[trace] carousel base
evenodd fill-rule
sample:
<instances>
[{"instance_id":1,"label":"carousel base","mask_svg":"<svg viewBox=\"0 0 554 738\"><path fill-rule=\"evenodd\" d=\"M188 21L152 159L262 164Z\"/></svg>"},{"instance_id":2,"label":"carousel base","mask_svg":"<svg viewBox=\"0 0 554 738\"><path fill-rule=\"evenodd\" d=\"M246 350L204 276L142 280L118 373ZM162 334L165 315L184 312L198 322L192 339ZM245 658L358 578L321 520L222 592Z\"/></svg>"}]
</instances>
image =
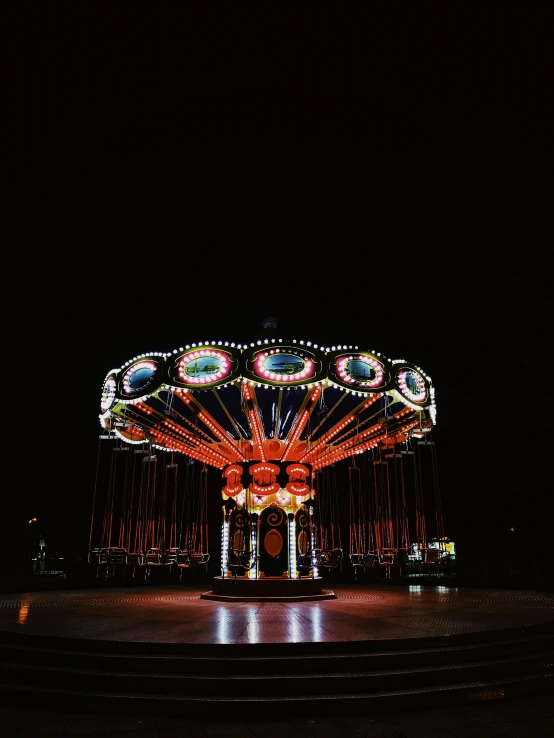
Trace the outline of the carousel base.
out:
<instances>
[{"instance_id":1,"label":"carousel base","mask_svg":"<svg viewBox=\"0 0 554 738\"><path fill-rule=\"evenodd\" d=\"M219 576L212 579L212 591L201 594L201 598L219 601L231 601L296 602L335 599L336 595L331 590L323 590L321 577L293 579L278 577L266 577L258 579L251 579L244 577L225 577Z\"/></svg>"}]
</instances>

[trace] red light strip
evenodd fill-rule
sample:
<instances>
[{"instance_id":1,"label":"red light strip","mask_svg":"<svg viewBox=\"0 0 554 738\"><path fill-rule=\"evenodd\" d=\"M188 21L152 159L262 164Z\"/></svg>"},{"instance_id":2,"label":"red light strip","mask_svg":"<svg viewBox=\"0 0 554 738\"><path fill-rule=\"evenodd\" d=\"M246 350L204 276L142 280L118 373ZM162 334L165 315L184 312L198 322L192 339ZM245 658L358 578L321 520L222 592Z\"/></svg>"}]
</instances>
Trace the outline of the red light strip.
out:
<instances>
[{"instance_id":1,"label":"red light strip","mask_svg":"<svg viewBox=\"0 0 554 738\"><path fill-rule=\"evenodd\" d=\"M152 429L151 433L157 444L165 447L171 450L179 451L185 455L203 462L220 469L224 468L224 463L218 463L218 460L200 453L196 450L192 449L171 436L157 429ZM210 449L205 448L206 452L210 451Z\"/></svg>"},{"instance_id":2,"label":"red light strip","mask_svg":"<svg viewBox=\"0 0 554 738\"><path fill-rule=\"evenodd\" d=\"M293 430L282 457L281 461L286 461L300 435L305 427L318 400L322 391L321 385L316 385L313 390L307 402L308 407L299 413Z\"/></svg>"},{"instance_id":3,"label":"red light strip","mask_svg":"<svg viewBox=\"0 0 554 738\"><path fill-rule=\"evenodd\" d=\"M381 423L377 425L352 439L338 448L328 455L314 462L313 469L318 469L352 455L360 451L363 451L376 446L380 440L387 437L387 432L383 433L379 436L370 439L364 443L353 446L354 443L360 440L381 427ZM401 434L410 429L416 426L418 421L416 420L401 427L396 433Z\"/></svg>"},{"instance_id":4,"label":"red light strip","mask_svg":"<svg viewBox=\"0 0 554 738\"><path fill-rule=\"evenodd\" d=\"M169 428L172 432L181 436L194 444L203 448L205 452L211 455L227 464L229 461L226 457L212 449L206 444L202 442L199 438L188 431L183 429L172 421L166 418L164 421L163 425Z\"/></svg>"},{"instance_id":5,"label":"red light strip","mask_svg":"<svg viewBox=\"0 0 554 738\"><path fill-rule=\"evenodd\" d=\"M255 440L258 453L261 461L266 461L266 460L263 448L263 439L261 431L259 425L260 425L258 416L255 409L253 408L248 411L248 415Z\"/></svg>"},{"instance_id":6,"label":"red light strip","mask_svg":"<svg viewBox=\"0 0 554 738\"><path fill-rule=\"evenodd\" d=\"M246 460L244 454L229 439L225 434L224 431L214 418L204 410L198 401L190 396L190 393L180 390L176 390L179 396L192 411L196 413L198 418L209 428L224 445L232 451L234 456L232 461L242 460Z\"/></svg>"},{"instance_id":7,"label":"red light strip","mask_svg":"<svg viewBox=\"0 0 554 738\"><path fill-rule=\"evenodd\" d=\"M302 462L306 462L316 454L318 450L348 425L355 420L358 415L377 401L384 393L380 393L371 397L358 408L346 419L332 427L316 444L313 448L306 453L300 460Z\"/></svg>"},{"instance_id":8,"label":"red light strip","mask_svg":"<svg viewBox=\"0 0 554 738\"><path fill-rule=\"evenodd\" d=\"M309 410L304 410L299 416L295 425L295 427L282 457L282 462L286 461L292 450L294 445L300 434L304 428L310 416Z\"/></svg>"},{"instance_id":9,"label":"red light strip","mask_svg":"<svg viewBox=\"0 0 554 738\"><path fill-rule=\"evenodd\" d=\"M320 469L345 458L351 456L360 451L363 451L376 446L382 438L386 437L386 432L353 449L350 449L346 451L338 450L314 462L313 467L314 470Z\"/></svg>"},{"instance_id":10,"label":"red light strip","mask_svg":"<svg viewBox=\"0 0 554 738\"><path fill-rule=\"evenodd\" d=\"M247 459L226 436L219 425L206 412L199 412L198 415L199 419L216 435L225 446L231 450L236 458L232 459L235 461L240 459L245 460Z\"/></svg>"}]
</instances>

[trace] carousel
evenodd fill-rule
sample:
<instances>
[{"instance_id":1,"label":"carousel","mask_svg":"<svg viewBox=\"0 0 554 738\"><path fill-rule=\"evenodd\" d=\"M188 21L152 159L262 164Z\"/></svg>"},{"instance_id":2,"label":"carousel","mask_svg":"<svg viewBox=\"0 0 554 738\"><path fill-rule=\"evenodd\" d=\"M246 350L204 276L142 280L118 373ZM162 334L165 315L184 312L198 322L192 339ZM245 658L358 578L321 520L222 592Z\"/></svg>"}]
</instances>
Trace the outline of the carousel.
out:
<instances>
[{"instance_id":1,"label":"carousel","mask_svg":"<svg viewBox=\"0 0 554 738\"><path fill-rule=\"evenodd\" d=\"M212 590L205 597L332 597L323 582L337 580L346 567L354 580L372 576L389 582L396 577L439 575L454 555L454 545L444 535L433 430L436 420L435 390L427 371L404 359L386 357L376 350L354 345L322 346L307 340L274 337L276 320L266 319L267 337L246 343L213 340L186 344L167 352L143 353L108 372L102 385L100 421L102 427L88 547L88 563L91 575L106 581L188 581L196 572L211 573ZM221 515L216 534L208 529L208 496L216 477L220 479Z\"/></svg>"}]
</instances>

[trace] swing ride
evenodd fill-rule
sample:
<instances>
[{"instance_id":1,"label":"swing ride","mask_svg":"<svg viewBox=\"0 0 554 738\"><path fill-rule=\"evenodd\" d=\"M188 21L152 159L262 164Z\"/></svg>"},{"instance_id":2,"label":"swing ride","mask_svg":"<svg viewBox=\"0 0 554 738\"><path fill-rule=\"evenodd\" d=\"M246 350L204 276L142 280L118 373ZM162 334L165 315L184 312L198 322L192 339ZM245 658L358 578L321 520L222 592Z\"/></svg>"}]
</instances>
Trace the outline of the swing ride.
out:
<instances>
[{"instance_id":1,"label":"swing ride","mask_svg":"<svg viewBox=\"0 0 554 738\"><path fill-rule=\"evenodd\" d=\"M99 459L105 458L104 473L97 473L89 540L89 564L96 577L148 582L162 576L181 581L190 569L206 573L210 559L208 548L208 469L221 474L222 511L220 541L220 575L213 578L213 595L253 592L322 595L322 580L340 576L345 565L351 566L355 578L429 575L454 558L454 545L444 536L435 447L431 437L436 418L435 391L429 376L415 364L350 345L323 347L309 341L268 338L245 344L219 341L192 343L167 353L155 352L137 356L107 374L102 387Z\"/></svg>"}]
</instances>

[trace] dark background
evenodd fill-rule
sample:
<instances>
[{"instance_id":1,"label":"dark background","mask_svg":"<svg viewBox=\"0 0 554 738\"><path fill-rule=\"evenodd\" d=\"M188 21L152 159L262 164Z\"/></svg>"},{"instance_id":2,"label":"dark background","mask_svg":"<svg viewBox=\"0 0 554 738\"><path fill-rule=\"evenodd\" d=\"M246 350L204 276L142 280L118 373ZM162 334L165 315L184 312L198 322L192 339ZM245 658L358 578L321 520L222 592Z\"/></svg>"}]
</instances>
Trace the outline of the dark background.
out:
<instances>
[{"instance_id":1,"label":"dark background","mask_svg":"<svg viewBox=\"0 0 554 738\"><path fill-rule=\"evenodd\" d=\"M484 573L484 583L552 587L552 314L552 118L549 101L551 49L541 8L459 9L446 13L429 6L347 18L325 8L307 14L238 15L169 21L135 14L121 18L51 9L29 12L13 30L17 47L10 59L6 149L13 157L6 203L12 228L4 253L4 324L10 350L6 380L7 455L16 472L5 476L0 536L5 556L17 559L33 516L52 550L73 557L86 547L98 443L98 403L105 373L140 352L169 350L197 339L246 341L261 334L264 315L279 318L279 334L325 344L354 343L418 363L432 376L437 392L438 426L434 429L447 534L458 543L459 569ZM210 488L217 498L219 479Z\"/></svg>"}]
</instances>

